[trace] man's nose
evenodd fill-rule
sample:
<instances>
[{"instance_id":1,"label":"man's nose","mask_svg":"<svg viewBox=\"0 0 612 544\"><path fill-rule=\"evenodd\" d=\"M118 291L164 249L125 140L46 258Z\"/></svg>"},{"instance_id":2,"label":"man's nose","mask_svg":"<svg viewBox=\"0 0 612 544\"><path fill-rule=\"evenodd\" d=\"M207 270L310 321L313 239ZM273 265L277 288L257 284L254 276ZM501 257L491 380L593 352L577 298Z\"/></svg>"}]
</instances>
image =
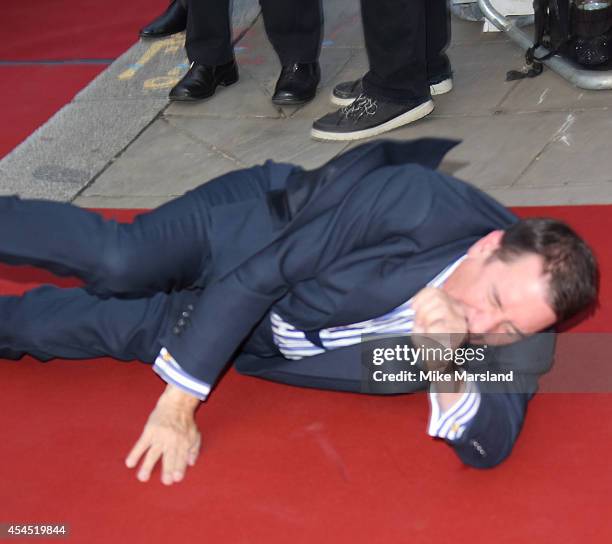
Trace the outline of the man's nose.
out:
<instances>
[{"instance_id":1,"label":"man's nose","mask_svg":"<svg viewBox=\"0 0 612 544\"><path fill-rule=\"evenodd\" d=\"M491 311L485 311L474 308L469 308L466 312L466 316L468 323L469 332L476 334L482 334L494 332L499 326L501 322L501 316L499 312Z\"/></svg>"}]
</instances>

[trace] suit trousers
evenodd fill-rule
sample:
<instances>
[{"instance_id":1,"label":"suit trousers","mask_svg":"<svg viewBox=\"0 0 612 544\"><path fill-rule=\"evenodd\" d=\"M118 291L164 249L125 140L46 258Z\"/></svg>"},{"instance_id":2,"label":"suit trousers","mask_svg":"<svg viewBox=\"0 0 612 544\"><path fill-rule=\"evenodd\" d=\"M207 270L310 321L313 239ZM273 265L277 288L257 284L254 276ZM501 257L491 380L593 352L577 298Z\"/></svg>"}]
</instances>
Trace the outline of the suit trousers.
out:
<instances>
[{"instance_id":1,"label":"suit trousers","mask_svg":"<svg viewBox=\"0 0 612 544\"><path fill-rule=\"evenodd\" d=\"M211 263L211 209L222 205L232 210L232 204L249 201L258 202L279 183L264 165L229 173L209 182L154 210L140 215L130 224L106 220L96 213L65 203L36 200L22 200L17 197L0 197L0 261L10 264L42 267L61 275L76 276L83 281L85 287L67 289L51 286L40 287L20 296L0 296L0 358L17 359L27 353L44 361L56 357L74 359L108 356L123 360L137 359L152 363L161 347L158 340L164 326L175 319L173 312L180 312L185 293L206 287Z\"/></svg>"},{"instance_id":2,"label":"suit trousers","mask_svg":"<svg viewBox=\"0 0 612 544\"><path fill-rule=\"evenodd\" d=\"M318 60L322 36L322 17L321 0L260 0L265 29L282 65L314 62ZM232 33L230 11L230 0L187 0L187 10L186 51L189 59L203 65L220 65L231 61L234 57L232 41Z\"/></svg>"},{"instance_id":3,"label":"suit trousers","mask_svg":"<svg viewBox=\"0 0 612 544\"><path fill-rule=\"evenodd\" d=\"M448 58L444 52L450 40L450 16L446 0L361 0L361 6L365 43L369 61L369 70L363 79L364 90L370 95L376 98L395 102L411 102L429 97L429 81L444 76L449 76L451 72Z\"/></svg>"}]
</instances>

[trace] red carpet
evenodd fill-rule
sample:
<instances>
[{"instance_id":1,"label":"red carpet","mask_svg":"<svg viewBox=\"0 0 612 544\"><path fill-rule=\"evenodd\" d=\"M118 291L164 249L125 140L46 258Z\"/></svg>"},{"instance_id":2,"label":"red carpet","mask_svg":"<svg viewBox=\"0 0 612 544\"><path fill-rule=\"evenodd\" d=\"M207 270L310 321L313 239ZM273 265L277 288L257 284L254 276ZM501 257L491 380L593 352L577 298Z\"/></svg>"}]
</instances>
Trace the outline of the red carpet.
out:
<instances>
[{"instance_id":1,"label":"red carpet","mask_svg":"<svg viewBox=\"0 0 612 544\"><path fill-rule=\"evenodd\" d=\"M298 389L240 376L231 370L197 416L204 440L203 454L184 482L167 489L159 483L159 471L150 483L141 485L122 463L164 385L145 364L109 361L38 363L28 360L0 363L0 429L4 430L0 458L0 522L65 522L71 526L71 542L208 542L241 543L383 542L606 543L612 541L610 449L612 445L612 395L540 395L531 404L525 428L510 460L492 471L480 471L462 466L449 448L426 437L427 405L425 395L385 398ZM611 208L591 207L521 209L523 215L550 215L567 219L595 245L606 278L612 268L612 251L605 237L612 227ZM48 279L45 274L17 268L2 270L1 292L14 292ZM608 285L603 281L602 309L579 329L612 332Z\"/></svg>"},{"instance_id":2,"label":"red carpet","mask_svg":"<svg viewBox=\"0 0 612 544\"><path fill-rule=\"evenodd\" d=\"M71 101L75 94L85 86L138 39L137 30L167 6L166 0L131 0L125 3L118 0L32 0L25 2L18 0L2 0L3 37L0 46L0 100L3 122L0 131L0 159L10 151L65 104ZM62 61L58 64L40 64L47 61Z\"/></svg>"},{"instance_id":3,"label":"red carpet","mask_svg":"<svg viewBox=\"0 0 612 544\"><path fill-rule=\"evenodd\" d=\"M25 2L17 0L2 0L3 28L3 39L0 45L0 60L55 60L78 59L107 59L119 56L138 39L137 30L167 6L167 0L131 0L127 2L118 0L35 0Z\"/></svg>"}]
</instances>

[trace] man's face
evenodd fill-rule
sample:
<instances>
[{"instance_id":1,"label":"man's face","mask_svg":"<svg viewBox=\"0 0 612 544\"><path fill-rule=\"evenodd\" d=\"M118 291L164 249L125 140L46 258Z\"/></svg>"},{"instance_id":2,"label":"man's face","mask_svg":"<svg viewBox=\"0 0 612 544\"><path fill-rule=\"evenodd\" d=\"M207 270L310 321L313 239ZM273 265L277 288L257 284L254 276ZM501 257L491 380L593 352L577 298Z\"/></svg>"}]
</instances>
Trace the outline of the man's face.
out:
<instances>
[{"instance_id":1,"label":"man's face","mask_svg":"<svg viewBox=\"0 0 612 544\"><path fill-rule=\"evenodd\" d=\"M548 288L548 278L543 273L542 258L534 254L526 254L507 263L490 256L499 246L503 231L495 231L479 241L470 248L466 258L446 281L442 289L450 296L462 304L467 319L471 342L476 343L482 342L499 344L512 342L549 327L556 322L556 317L547 300Z\"/></svg>"}]
</instances>

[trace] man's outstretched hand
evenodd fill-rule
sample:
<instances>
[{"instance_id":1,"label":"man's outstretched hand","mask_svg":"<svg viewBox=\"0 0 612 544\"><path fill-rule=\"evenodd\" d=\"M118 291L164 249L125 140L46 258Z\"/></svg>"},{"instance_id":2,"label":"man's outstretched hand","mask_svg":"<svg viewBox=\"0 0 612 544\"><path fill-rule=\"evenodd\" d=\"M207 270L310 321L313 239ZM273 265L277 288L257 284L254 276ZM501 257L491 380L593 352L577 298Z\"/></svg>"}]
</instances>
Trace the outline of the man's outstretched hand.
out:
<instances>
[{"instance_id":1,"label":"man's outstretched hand","mask_svg":"<svg viewBox=\"0 0 612 544\"><path fill-rule=\"evenodd\" d=\"M151 413L140 437L126 458L125 463L128 468L134 468L145 453L144 459L136 477L143 482L149 481L151 473L161 456L162 470L161 481L166 485L181 481L188 465L193 466L198 456L201 443L201 437L195 422L194 413L200 401L196 398L169 384L159 399L155 408Z\"/></svg>"}]
</instances>

